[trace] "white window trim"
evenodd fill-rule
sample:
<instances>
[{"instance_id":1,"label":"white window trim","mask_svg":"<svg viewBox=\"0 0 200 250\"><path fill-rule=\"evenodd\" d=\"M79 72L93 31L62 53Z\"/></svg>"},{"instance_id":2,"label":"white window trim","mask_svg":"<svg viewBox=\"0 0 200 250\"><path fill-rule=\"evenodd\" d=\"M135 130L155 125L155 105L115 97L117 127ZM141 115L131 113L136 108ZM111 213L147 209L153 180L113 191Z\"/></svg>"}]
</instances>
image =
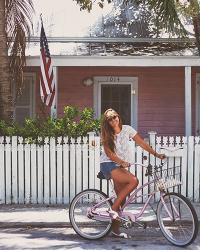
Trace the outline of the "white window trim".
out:
<instances>
[{"instance_id":1,"label":"white window trim","mask_svg":"<svg viewBox=\"0 0 200 250\"><path fill-rule=\"evenodd\" d=\"M94 78L93 97L93 103L95 114L97 118L100 118L101 112L101 108L100 110L101 104L101 84L117 84L130 84L131 86L131 126L133 126L137 131L138 125L138 78L136 77L130 77L112 76L95 76Z\"/></svg>"},{"instance_id":2,"label":"white window trim","mask_svg":"<svg viewBox=\"0 0 200 250\"><path fill-rule=\"evenodd\" d=\"M31 93L30 97L30 99L31 97L30 102L32 105L30 108L30 116L31 118L35 117L35 91L36 77L36 73L32 72L29 73L27 72L24 73L24 78L29 77L33 78L32 79L32 88L30 88ZM14 120L16 120L16 114L15 109L16 111L16 105L14 108ZM22 105L17 105L17 107L28 107L30 106ZM15 86L14 88L14 97L15 95Z\"/></svg>"}]
</instances>

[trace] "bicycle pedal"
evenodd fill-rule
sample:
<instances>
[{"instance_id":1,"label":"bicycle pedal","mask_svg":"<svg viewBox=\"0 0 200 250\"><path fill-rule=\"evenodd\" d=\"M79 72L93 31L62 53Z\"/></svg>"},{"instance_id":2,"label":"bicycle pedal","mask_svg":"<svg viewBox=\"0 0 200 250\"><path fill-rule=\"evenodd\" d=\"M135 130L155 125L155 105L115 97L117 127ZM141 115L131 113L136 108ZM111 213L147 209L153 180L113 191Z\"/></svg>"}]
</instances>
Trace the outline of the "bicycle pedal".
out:
<instances>
[{"instance_id":1,"label":"bicycle pedal","mask_svg":"<svg viewBox=\"0 0 200 250\"><path fill-rule=\"evenodd\" d=\"M142 223L136 222L132 223L144 229L148 228L147 227L147 223L145 222L140 222Z\"/></svg>"},{"instance_id":2,"label":"bicycle pedal","mask_svg":"<svg viewBox=\"0 0 200 250\"><path fill-rule=\"evenodd\" d=\"M122 226L127 229L131 228L132 226L133 228L133 223L131 221L127 221L127 222L122 223Z\"/></svg>"},{"instance_id":3,"label":"bicycle pedal","mask_svg":"<svg viewBox=\"0 0 200 250\"><path fill-rule=\"evenodd\" d=\"M94 218L94 216L90 214L89 214L86 216L90 219Z\"/></svg>"},{"instance_id":4,"label":"bicycle pedal","mask_svg":"<svg viewBox=\"0 0 200 250\"><path fill-rule=\"evenodd\" d=\"M145 221L143 224L143 229L146 229L147 227L147 223Z\"/></svg>"}]
</instances>

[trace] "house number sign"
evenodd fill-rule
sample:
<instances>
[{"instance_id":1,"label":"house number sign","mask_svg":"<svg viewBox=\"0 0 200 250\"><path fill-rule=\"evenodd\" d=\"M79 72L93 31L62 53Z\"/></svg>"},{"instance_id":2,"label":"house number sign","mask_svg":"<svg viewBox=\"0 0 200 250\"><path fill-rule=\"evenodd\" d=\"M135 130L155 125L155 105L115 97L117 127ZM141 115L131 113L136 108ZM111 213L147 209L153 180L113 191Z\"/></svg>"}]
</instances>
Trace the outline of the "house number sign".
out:
<instances>
[{"instance_id":1,"label":"house number sign","mask_svg":"<svg viewBox=\"0 0 200 250\"><path fill-rule=\"evenodd\" d=\"M110 76L109 79L110 82L119 82L120 78L119 80L119 77L114 76Z\"/></svg>"}]
</instances>

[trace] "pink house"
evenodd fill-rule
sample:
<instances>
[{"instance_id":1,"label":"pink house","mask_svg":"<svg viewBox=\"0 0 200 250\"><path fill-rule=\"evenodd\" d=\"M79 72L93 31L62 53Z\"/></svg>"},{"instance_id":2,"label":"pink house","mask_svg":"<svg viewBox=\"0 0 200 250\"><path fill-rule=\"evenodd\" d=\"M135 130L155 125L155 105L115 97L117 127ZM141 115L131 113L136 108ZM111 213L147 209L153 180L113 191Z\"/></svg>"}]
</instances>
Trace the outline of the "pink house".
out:
<instances>
[{"instance_id":1,"label":"pink house","mask_svg":"<svg viewBox=\"0 0 200 250\"><path fill-rule=\"evenodd\" d=\"M75 105L81 108L86 107L90 107L94 108L96 117L100 117L101 113L108 107L112 107L121 113L124 123L131 125L137 129L142 136L146 137L149 131L155 131L160 135L200 135L200 61L199 56L182 54L178 55L174 55L173 51L169 55L162 54L161 56L144 54L125 55L119 51L115 55L103 53L103 54L94 53L91 55L68 55L52 52L50 47L55 72L57 80L57 105L56 109L57 117L62 117L63 107L67 105ZM15 116L16 120L21 121L27 116L42 115L42 112L51 114L51 110L42 108L39 92L39 79L40 59L39 54L35 56L32 55L27 57L27 66L25 71L26 86L24 94L17 104L15 112Z\"/></svg>"}]
</instances>

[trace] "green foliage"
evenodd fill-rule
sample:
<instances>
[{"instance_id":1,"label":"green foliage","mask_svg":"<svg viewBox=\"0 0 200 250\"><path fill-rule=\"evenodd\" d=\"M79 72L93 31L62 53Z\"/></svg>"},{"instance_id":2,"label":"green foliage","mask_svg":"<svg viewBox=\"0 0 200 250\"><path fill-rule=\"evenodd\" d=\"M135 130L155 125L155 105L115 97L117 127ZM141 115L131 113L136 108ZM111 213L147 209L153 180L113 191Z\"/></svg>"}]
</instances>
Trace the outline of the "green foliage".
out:
<instances>
[{"instance_id":1,"label":"green foliage","mask_svg":"<svg viewBox=\"0 0 200 250\"><path fill-rule=\"evenodd\" d=\"M94 119L94 111L90 108L84 108L83 110L79 110L77 107L68 106L64 107L64 112L63 117L55 119L48 117L44 119L35 118L31 119L32 118L26 118L23 126L19 126L16 122L8 123L3 120L0 120L0 136L21 136L28 139L29 142L36 142L39 137L40 137L42 141L45 137L53 137L66 136L75 138L79 136L85 136L89 132L95 132L98 134L100 130L100 119Z\"/></svg>"},{"instance_id":2,"label":"green foliage","mask_svg":"<svg viewBox=\"0 0 200 250\"><path fill-rule=\"evenodd\" d=\"M92 9L92 7L94 3L99 5L100 8L103 8L104 6L104 4L105 0L100 0L96 1L90 0L73 0L76 1L80 6L80 10L88 10L90 12ZM114 0L107 0L108 3L110 3Z\"/></svg>"},{"instance_id":3,"label":"green foliage","mask_svg":"<svg viewBox=\"0 0 200 250\"><path fill-rule=\"evenodd\" d=\"M168 34L183 36L187 36L188 32L185 28L185 24L189 22L191 23L193 18L199 15L200 11L199 2L196 0L185 1L177 0L124 0L125 4L132 3L137 4L139 8L144 5L151 11L152 15L152 20L154 23L158 33L164 31L170 33ZM79 4L82 10L86 10L90 11L92 8L92 4L97 1L87 0L74 0ZM98 0L97 2L101 8L103 7L105 1L109 3L114 0Z\"/></svg>"}]
</instances>

